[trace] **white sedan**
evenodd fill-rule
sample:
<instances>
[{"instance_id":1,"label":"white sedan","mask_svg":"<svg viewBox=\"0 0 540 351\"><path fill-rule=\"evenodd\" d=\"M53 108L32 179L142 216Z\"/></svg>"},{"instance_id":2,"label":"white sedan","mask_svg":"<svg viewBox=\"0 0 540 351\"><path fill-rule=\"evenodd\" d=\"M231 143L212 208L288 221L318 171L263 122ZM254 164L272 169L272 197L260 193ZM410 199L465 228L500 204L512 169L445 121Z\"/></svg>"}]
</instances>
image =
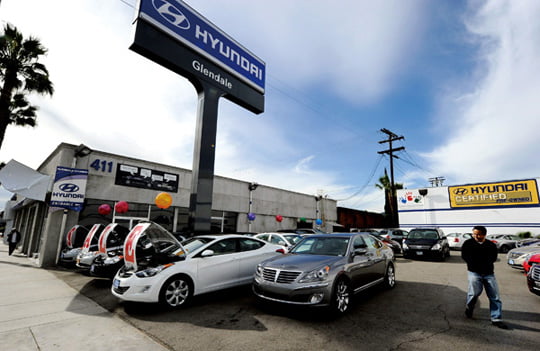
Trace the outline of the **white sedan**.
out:
<instances>
[{"instance_id":1,"label":"white sedan","mask_svg":"<svg viewBox=\"0 0 540 351\"><path fill-rule=\"evenodd\" d=\"M473 237L471 233L451 233L446 235L447 240L449 244L450 249L453 250L461 250L461 248L464 242L469 239Z\"/></svg>"},{"instance_id":2,"label":"white sedan","mask_svg":"<svg viewBox=\"0 0 540 351\"><path fill-rule=\"evenodd\" d=\"M213 291L251 283L257 264L266 259L281 254L277 251L281 247L257 239L240 235L210 235L198 236L188 239L181 244L167 230L152 222L143 222L134 227L124 242L124 267L120 269L113 280L112 294L123 300L141 302L158 302L168 307L179 307L189 302L193 296Z\"/></svg>"},{"instance_id":3,"label":"white sedan","mask_svg":"<svg viewBox=\"0 0 540 351\"><path fill-rule=\"evenodd\" d=\"M282 246L285 251L287 251L293 246L300 241L303 237L302 235L293 233L276 233L268 232L266 233L261 233L254 236L255 238L263 240L270 243Z\"/></svg>"}]
</instances>

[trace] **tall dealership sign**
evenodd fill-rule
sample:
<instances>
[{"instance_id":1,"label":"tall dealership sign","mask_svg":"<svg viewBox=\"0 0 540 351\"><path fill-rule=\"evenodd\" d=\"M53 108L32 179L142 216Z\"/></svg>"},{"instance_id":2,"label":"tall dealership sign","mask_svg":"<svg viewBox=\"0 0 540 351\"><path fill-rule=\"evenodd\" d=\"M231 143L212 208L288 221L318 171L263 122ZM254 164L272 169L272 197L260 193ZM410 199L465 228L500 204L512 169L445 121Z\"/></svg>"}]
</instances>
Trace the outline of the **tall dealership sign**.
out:
<instances>
[{"instance_id":1,"label":"tall dealership sign","mask_svg":"<svg viewBox=\"0 0 540 351\"><path fill-rule=\"evenodd\" d=\"M75 211L81 211L83 207L85 196L86 186L88 175L88 170L84 169L78 169L58 166L56 172L51 194L50 206L74 210Z\"/></svg>"},{"instance_id":2,"label":"tall dealership sign","mask_svg":"<svg viewBox=\"0 0 540 351\"><path fill-rule=\"evenodd\" d=\"M220 97L224 97L237 104L257 114L264 112L265 78L266 74L265 63L181 0L139 0L134 38L130 49L171 70L189 79L197 90L199 98L193 165L193 176L190 201L190 224L194 232L210 232L211 216L218 103Z\"/></svg>"}]
</instances>

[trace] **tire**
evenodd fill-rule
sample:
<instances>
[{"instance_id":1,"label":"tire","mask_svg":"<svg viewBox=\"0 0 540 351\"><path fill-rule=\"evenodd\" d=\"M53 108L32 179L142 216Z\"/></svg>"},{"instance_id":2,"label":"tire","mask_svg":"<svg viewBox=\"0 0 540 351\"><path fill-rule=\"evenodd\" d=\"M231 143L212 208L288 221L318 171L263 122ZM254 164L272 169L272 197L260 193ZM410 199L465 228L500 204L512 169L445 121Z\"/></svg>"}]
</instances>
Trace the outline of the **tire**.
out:
<instances>
[{"instance_id":1,"label":"tire","mask_svg":"<svg viewBox=\"0 0 540 351\"><path fill-rule=\"evenodd\" d=\"M332 297L331 306L333 312L340 315L345 313L349 310L352 299L352 295L350 285L348 281L344 278L340 278L335 285Z\"/></svg>"},{"instance_id":2,"label":"tire","mask_svg":"<svg viewBox=\"0 0 540 351\"><path fill-rule=\"evenodd\" d=\"M186 276L182 275L178 275L170 278L164 283L161 289L159 297L159 302L163 305L168 308L178 308L187 305L191 300L193 293L193 284L190 279Z\"/></svg>"},{"instance_id":3,"label":"tire","mask_svg":"<svg viewBox=\"0 0 540 351\"><path fill-rule=\"evenodd\" d=\"M389 265L387 266L384 278L384 286L388 289L392 289L394 288L396 283L395 272L395 268L393 264L394 263L389 263Z\"/></svg>"},{"instance_id":4,"label":"tire","mask_svg":"<svg viewBox=\"0 0 540 351\"><path fill-rule=\"evenodd\" d=\"M500 252L503 253L508 253L509 249L509 247L505 245L503 245L502 247L501 245Z\"/></svg>"}]
</instances>

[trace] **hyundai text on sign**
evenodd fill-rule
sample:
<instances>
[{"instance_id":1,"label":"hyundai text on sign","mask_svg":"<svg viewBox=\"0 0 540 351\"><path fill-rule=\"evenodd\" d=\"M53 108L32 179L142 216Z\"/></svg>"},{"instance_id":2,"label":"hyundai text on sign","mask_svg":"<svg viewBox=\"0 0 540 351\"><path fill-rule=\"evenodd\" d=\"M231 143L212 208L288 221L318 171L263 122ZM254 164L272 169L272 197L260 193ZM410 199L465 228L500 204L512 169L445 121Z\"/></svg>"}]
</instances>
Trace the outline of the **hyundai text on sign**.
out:
<instances>
[{"instance_id":1,"label":"hyundai text on sign","mask_svg":"<svg viewBox=\"0 0 540 351\"><path fill-rule=\"evenodd\" d=\"M141 0L139 4L139 17L155 26L175 39L238 78L259 92L264 94L265 86L265 63L218 28L182 1L178 0ZM198 62L193 62L194 69L206 75L212 75L212 79L226 87L232 84L224 77L214 75L208 71Z\"/></svg>"},{"instance_id":2,"label":"hyundai text on sign","mask_svg":"<svg viewBox=\"0 0 540 351\"><path fill-rule=\"evenodd\" d=\"M466 185L448 187L451 208L462 207L482 207L505 206L530 206L539 204L539 198L536 180L531 179L529 180L524 180L494 183L489 183Z\"/></svg>"}]
</instances>

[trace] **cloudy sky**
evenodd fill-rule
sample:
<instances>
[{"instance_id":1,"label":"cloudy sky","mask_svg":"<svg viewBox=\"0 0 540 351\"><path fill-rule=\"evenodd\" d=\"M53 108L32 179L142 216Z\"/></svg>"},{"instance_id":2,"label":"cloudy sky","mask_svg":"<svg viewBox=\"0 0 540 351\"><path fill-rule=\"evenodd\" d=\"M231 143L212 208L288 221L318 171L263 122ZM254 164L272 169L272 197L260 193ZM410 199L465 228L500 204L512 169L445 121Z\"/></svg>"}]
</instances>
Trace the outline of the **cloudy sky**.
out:
<instances>
[{"instance_id":1,"label":"cloudy sky","mask_svg":"<svg viewBox=\"0 0 540 351\"><path fill-rule=\"evenodd\" d=\"M378 142L388 137L379 130L385 127L404 139L394 143L394 147L406 147L395 161L395 180L408 188L429 187L429 177L445 177L444 185L450 185L540 177L538 130L540 126L540 1L382 0L282 0L264 1L242 0L186 0L188 4L267 63L265 112L258 116L224 99L220 99L215 174L314 195L320 193L337 200L339 206L382 212L384 194L374 186L389 166L389 156L378 154L389 146ZM53 97L31 96L32 102L39 106L37 128L9 127L0 152L0 161L16 160L36 169L60 143L84 144L98 150L191 169L192 165L197 97L194 87L184 78L129 50L136 0L3 0L0 5L0 21L13 24L26 36L36 36L49 51L42 61L47 67L56 90ZM0 193L0 208L11 194L3 189Z\"/></svg>"}]
</instances>

